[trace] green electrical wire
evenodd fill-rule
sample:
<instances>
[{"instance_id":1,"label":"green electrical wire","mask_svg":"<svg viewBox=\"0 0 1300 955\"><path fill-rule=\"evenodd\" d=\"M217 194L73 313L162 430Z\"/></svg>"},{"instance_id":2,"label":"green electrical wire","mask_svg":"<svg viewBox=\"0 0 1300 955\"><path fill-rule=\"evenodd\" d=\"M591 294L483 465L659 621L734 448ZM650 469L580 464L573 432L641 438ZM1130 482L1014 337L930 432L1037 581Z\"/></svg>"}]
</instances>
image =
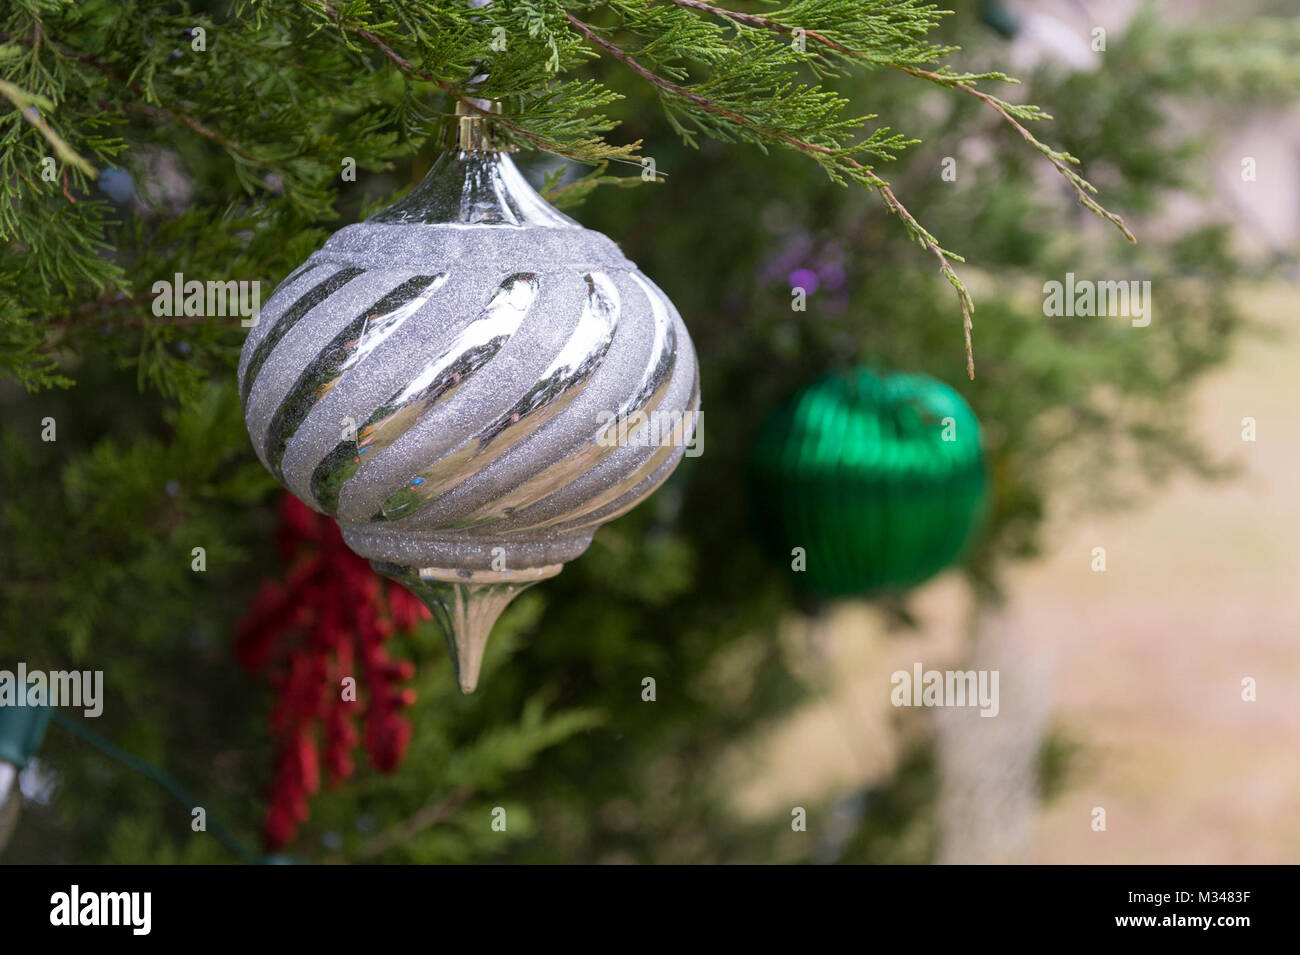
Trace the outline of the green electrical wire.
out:
<instances>
[{"instance_id":1,"label":"green electrical wire","mask_svg":"<svg viewBox=\"0 0 1300 955\"><path fill-rule=\"evenodd\" d=\"M143 761L122 749L78 721L55 710L52 714L52 721L90 744L112 759L148 777L168 791L175 799L190 809L202 805L202 801L197 799L174 779L162 770ZM211 831L224 846L243 861L250 864L261 864L271 861L262 857L242 844L219 822L209 816L208 823Z\"/></svg>"}]
</instances>

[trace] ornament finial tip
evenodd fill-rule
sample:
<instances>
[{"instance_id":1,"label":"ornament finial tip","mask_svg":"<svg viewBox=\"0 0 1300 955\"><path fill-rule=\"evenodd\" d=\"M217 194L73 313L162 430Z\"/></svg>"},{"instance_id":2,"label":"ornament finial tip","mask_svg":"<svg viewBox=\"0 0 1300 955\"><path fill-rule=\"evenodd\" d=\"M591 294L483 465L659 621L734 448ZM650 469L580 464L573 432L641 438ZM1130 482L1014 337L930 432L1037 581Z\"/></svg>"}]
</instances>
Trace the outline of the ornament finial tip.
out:
<instances>
[{"instance_id":1,"label":"ornament finial tip","mask_svg":"<svg viewBox=\"0 0 1300 955\"><path fill-rule=\"evenodd\" d=\"M480 614L473 613L474 595L470 585L452 584L452 588L465 593L457 593L451 602L453 606L464 608L464 613L452 613L449 620L440 619L461 692L466 695L473 693L477 686L488 639L496 619L506 602L502 602L499 608Z\"/></svg>"},{"instance_id":2,"label":"ornament finial tip","mask_svg":"<svg viewBox=\"0 0 1300 955\"><path fill-rule=\"evenodd\" d=\"M478 675L476 671L472 676L468 674L461 674L459 680L459 686L460 690L463 695L469 695L473 693L477 686Z\"/></svg>"},{"instance_id":3,"label":"ornament finial tip","mask_svg":"<svg viewBox=\"0 0 1300 955\"><path fill-rule=\"evenodd\" d=\"M557 564L514 571L476 571L466 572L429 568L422 569L372 561L372 566L379 572L399 581L416 595L430 609L443 632L461 692L467 695L474 692L478 684L486 648L493 626L511 600L534 583L558 574L563 565Z\"/></svg>"}]
</instances>

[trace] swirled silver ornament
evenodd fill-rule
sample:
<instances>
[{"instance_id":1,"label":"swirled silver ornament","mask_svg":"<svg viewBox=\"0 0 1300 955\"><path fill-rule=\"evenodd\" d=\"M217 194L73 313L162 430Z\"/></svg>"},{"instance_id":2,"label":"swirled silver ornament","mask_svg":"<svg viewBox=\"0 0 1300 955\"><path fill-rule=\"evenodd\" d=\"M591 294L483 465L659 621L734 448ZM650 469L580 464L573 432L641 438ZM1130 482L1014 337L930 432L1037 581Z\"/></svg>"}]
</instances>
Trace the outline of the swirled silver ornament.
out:
<instances>
[{"instance_id":1,"label":"swirled silver ornament","mask_svg":"<svg viewBox=\"0 0 1300 955\"><path fill-rule=\"evenodd\" d=\"M656 489L676 467L690 438L699 406L697 361L688 334L672 302L605 236L584 228L548 204L528 185L478 116L460 115L454 143L408 196L365 221L341 229L274 291L244 343L238 385L250 436L261 461L299 500L336 519L349 546L381 572L405 584L431 608L443 627L462 691L473 692L491 626L512 597L586 551L596 527L626 512Z\"/></svg>"}]
</instances>

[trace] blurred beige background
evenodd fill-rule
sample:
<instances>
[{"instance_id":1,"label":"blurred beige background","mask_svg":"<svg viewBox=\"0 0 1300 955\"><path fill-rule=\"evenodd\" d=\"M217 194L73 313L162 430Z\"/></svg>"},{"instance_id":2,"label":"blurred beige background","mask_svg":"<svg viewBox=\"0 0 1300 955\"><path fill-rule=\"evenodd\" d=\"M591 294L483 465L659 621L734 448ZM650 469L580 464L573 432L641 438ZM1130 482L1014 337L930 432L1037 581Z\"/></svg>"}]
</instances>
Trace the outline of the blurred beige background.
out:
<instances>
[{"instance_id":1,"label":"blurred beige background","mask_svg":"<svg viewBox=\"0 0 1300 955\"><path fill-rule=\"evenodd\" d=\"M842 604L821 622L790 621L790 656L823 691L821 700L778 728L760 733L722 771L739 790L738 810L758 817L883 780L895 764L909 719L933 720L942 764L940 861L1072 863L1300 863L1300 336L1294 318L1300 294L1300 106L1237 116L1208 165L1206 195L1184 197L1162 220L1137 223L1137 233L1155 240L1212 218L1236 223L1235 241L1246 260L1289 259L1282 279L1242 289L1240 307L1254 327L1239 338L1231 361L1199 384L1193 418L1204 446L1216 460L1237 466L1235 475L1213 483L1183 477L1141 493L1124 512L1054 513L1044 539L1051 544L1043 559L1012 570L1006 607L982 619L970 651L967 591L951 573L916 593L919 632L887 632L878 613L865 604ZM1001 714L994 720L955 710L899 711L889 706L889 675L918 661L928 668L997 668L1001 674ZM1060 25L1085 37L1094 22L1119 31L1137 4L1128 0L1054 0L1011 5L1055 21L1015 40L1016 64L1025 70L1042 57L1070 57ZM1043 735L1052 727L1076 745L1062 791L1044 805L1036 790L1035 761ZM1165 3L1170 16L1224 15L1213 3ZM1240 171L1242 156L1255 157L1259 178L1243 183ZM1091 570L1094 547L1106 549L1106 573ZM1091 829L1094 806L1106 809L1106 832ZM1257 441L1242 441L1243 418L1255 418ZM1243 701L1242 680L1255 680L1257 700Z\"/></svg>"},{"instance_id":2,"label":"blurred beige background","mask_svg":"<svg viewBox=\"0 0 1300 955\"><path fill-rule=\"evenodd\" d=\"M1292 322L1300 285L1278 283L1244 293L1242 307L1265 328L1242 338L1233 361L1198 389L1196 417L1205 446L1220 459L1239 464L1239 473L1218 483L1179 479L1145 494L1130 511L1054 518L1048 556L1011 572L1005 609L983 621L974 657L965 654L967 590L951 573L916 593L920 632L887 632L879 614L865 604L841 604L822 622L790 621L790 655L823 693L821 700L775 730L760 733L726 770L741 779L738 807L754 815L779 812L882 779L895 764L900 745L899 719L935 719L944 761L944 861L1076 863L1300 863L1300 391L1300 339ZM1001 670L1001 714L992 720L953 710L899 711L889 705L890 674L917 661L929 668L986 666ZM1043 806L1034 791L1033 766L1042 733L1053 725L1077 746L1062 792ZM1091 571L1092 548L1106 548L1107 572ZM1257 442L1243 442L1241 418L1257 420ZM1092 831L1092 809L1106 809L1106 832ZM1256 680L1257 701L1242 700L1242 678Z\"/></svg>"}]
</instances>

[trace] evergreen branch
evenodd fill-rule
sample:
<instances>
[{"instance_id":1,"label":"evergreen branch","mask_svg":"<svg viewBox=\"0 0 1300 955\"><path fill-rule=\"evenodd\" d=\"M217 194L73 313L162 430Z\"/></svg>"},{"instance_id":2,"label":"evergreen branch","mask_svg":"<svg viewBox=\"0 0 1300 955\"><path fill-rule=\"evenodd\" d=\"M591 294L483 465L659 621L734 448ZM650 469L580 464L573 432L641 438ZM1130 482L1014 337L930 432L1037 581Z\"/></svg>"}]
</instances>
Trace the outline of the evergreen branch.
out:
<instances>
[{"instance_id":1,"label":"evergreen branch","mask_svg":"<svg viewBox=\"0 0 1300 955\"><path fill-rule=\"evenodd\" d=\"M258 157L245 148L203 125L185 113L165 105L151 106L141 103L125 103L122 109L180 123L201 136L219 144L256 165L271 165L271 161ZM92 55L59 48L47 42L46 46L59 56L84 63L141 95L147 95L139 83ZM64 145L71 155L65 161L76 165L92 179L98 178L98 170ZM51 141L58 152L61 141L54 132L39 124L24 111L24 115L49 138L55 136ZM17 38L19 42L35 47L40 40L39 29L36 38L30 41ZM18 105L4 88L11 85L0 80L0 91ZM112 105L100 99L97 105L106 110L113 109ZM14 38L0 32L0 40L8 41Z\"/></svg>"},{"instance_id":2,"label":"evergreen branch","mask_svg":"<svg viewBox=\"0 0 1300 955\"><path fill-rule=\"evenodd\" d=\"M958 89L979 99L994 110L1022 136L1026 142L1045 156L1069 184L1085 208L1113 224L1132 242L1137 241L1120 216L1104 208L1092 197L1097 191L1095 187L1071 168L1069 164L1078 164L1078 158L1055 150L1039 140L1013 115L1010 104L976 88L973 83L978 79L995 77L1010 81L1008 77L995 74L984 76L948 74L930 71L898 62L888 62L889 67L951 89ZM729 10L700 0L668 0L677 6L696 10L739 23L787 35L793 34L795 27L769 17ZM803 29L804 37L848 58L862 58L862 54L816 31ZM1038 112L1035 118L1051 118Z\"/></svg>"},{"instance_id":3,"label":"evergreen branch","mask_svg":"<svg viewBox=\"0 0 1300 955\"><path fill-rule=\"evenodd\" d=\"M102 310L125 307L132 308L142 304L151 303L158 297L158 293L151 291L128 295L122 294L96 299L77 306L72 313L46 322L47 327L53 330L64 329L82 324L87 317ZM139 313L131 313L114 318L118 324L128 326L165 326L180 327L213 323L214 316L191 316L187 315L171 316L143 315Z\"/></svg>"},{"instance_id":4,"label":"evergreen branch","mask_svg":"<svg viewBox=\"0 0 1300 955\"><path fill-rule=\"evenodd\" d=\"M973 78L929 71L901 64L890 64L893 68L948 88L961 90L977 98L993 109L1023 137L1025 141L1045 156L1070 185L1083 205L1096 215L1110 222L1131 242L1136 243L1136 238L1119 215L1108 210L1093 198L1096 188L1067 164L1080 162L1070 154L1054 150L1039 140L1011 114L1009 104L975 87Z\"/></svg>"},{"instance_id":5,"label":"evergreen branch","mask_svg":"<svg viewBox=\"0 0 1300 955\"><path fill-rule=\"evenodd\" d=\"M563 209L578 204L597 187L601 185L609 185L621 188L629 188L639 185L641 181L640 176L614 176L605 174L608 163L602 162L588 174L572 182L560 185L564 170L559 170L548 175L539 192L547 201L558 208ZM656 177L652 182L662 182L667 174L656 171Z\"/></svg>"},{"instance_id":6,"label":"evergreen branch","mask_svg":"<svg viewBox=\"0 0 1300 955\"><path fill-rule=\"evenodd\" d=\"M572 26L587 39L607 52L645 80L678 96L708 111L725 117L743 126L752 127L757 126L744 115L716 106L709 100L680 85L660 76L643 66L633 57L621 48L600 36L587 24L575 17L572 13L566 12L565 16Z\"/></svg>"},{"instance_id":7,"label":"evergreen branch","mask_svg":"<svg viewBox=\"0 0 1300 955\"><path fill-rule=\"evenodd\" d=\"M698 0L668 0L678 6L693 9L737 22L788 35L793 34L795 28L763 16L726 9ZM815 42L849 57L856 56L855 52L831 40L818 32L804 29L804 35Z\"/></svg>"},{"instance_id":8,"label":"evergreen branch","mask_svg":"<svg viewBox=\"0 0 1300 955\"><path fill-rule=\"evenodd\" d=\"M146 293L137 293L133 295L119 294L82 303L71 312L56 319L47 319L44 324L49 330L60 330L81 325L87 317L101 310L122 307L131 307L151 301L157 296L151 291ZM137 315L129 315L120 319L124 324L141 325L144 319Z\"/></svg>"},{"instance_id":9,"label":"evergreen branch","mask_svg":"<svg viewBox=\"0 0 1300 955\"><path fill-rule=\"evenodd\" d=\"M178 122L197 134L220 145L251 163L261 166L275 166L277 162L259 156L221 134L205 126L185 113L163 106L155 107L144 103L130 102L123 105L126 110L155 118L160 118ZM105 107L109 104L100 103Z\"/></svg>"},{"instance_id":10,"label":"evergreen branch","mask_svg":"<svg viewBox=\"0 0 1300 955\"><path fill-rule=\"evenodd\" d=\"M257 165L271 165L270 161L257 156L245 148L203 125L185 113L162 104L151 106L146 103L128 103L122 107L128 111L136 112L155 118L161 118L180 123L199 135L216 143ZM59 50L54 51L62 56L67 56L89 65L125 85L138 94L147 95L139 83L91 55ZM101 100L99 104L104 110L112 107Z\"/></svg>"},{"instance_id":11,"label":"evergreen branch","mask_svg":"<svg viewBox=\"0 0 1300 955\"><path fill-rule=\"evenodd\" d=\"M43 97L28 92L4 80L0 80L0 92L19 112L22 117L39 131L51 145L60 159L65 163L74 165L92 179L97 178L97 172L94 166L81 156L59 136L40 114L40 109L53 110L53 104Z\"/></svg>"},{"instance_id":12,"label":"evergreen branch","mask_svg":"<svg viewBox=\"0 0 1300 955\"><path fill-rule=\"evenodd\" d=\"M949 255L964 263L963 258L943 249L933 235L921 225L896 197L887 183L872 174L873 185L888 207L903 220L910 234L914 237L938 259L941 272L956 291L963 317L963 331L969 380L974 380L975 370L973 355L972 332L973 328L972 315L974 304L968 290L948 260Z\"/></svg>"},{"instance_id":13,"label":"evergreen branch","mask_svg":"<svg viewBox=\"0 0 1300 955\"><path fill-rule=\"evenodd\" d=\"M893 192L888 183L866 166L840 150L804 141L779 131L766 129L744 115L717 105L707 98L653 72L620 47L597 34L593 28L566 11L565 17L578 32L648 82L693 104L701 109L730 120L740 126L757 132L805 153L814 155L846 167L879 194L889 210L899 216L911 236L936 257L942 273L956 291L962 312L968 376L973 380L974 374L972 323L973 302L964 284L949 261L949 257L964 261L960 256L942 248L933 235L919 223Z\"/></svg>"},{"instance_id":14,"label":"evergreen branch","mask_svg":"<svg viewBox=\"0 0 1300 955\"><path fill-rule=\"evenodd\" d=\"M358 36L370 43L404 72L433 83L463 106L493 121L494 125L508 130L524 139L541 151L567 155L567 151L560 145L550 141L482 107L480 100L463 93L452 83L442 78L419 69L410 61L397 52L378 35L362 28L353 26L351 30ZM337 10L323 0L310 0L314 5L318 5L342 30L344 26Z\"/></svg>"}]
</instances>

